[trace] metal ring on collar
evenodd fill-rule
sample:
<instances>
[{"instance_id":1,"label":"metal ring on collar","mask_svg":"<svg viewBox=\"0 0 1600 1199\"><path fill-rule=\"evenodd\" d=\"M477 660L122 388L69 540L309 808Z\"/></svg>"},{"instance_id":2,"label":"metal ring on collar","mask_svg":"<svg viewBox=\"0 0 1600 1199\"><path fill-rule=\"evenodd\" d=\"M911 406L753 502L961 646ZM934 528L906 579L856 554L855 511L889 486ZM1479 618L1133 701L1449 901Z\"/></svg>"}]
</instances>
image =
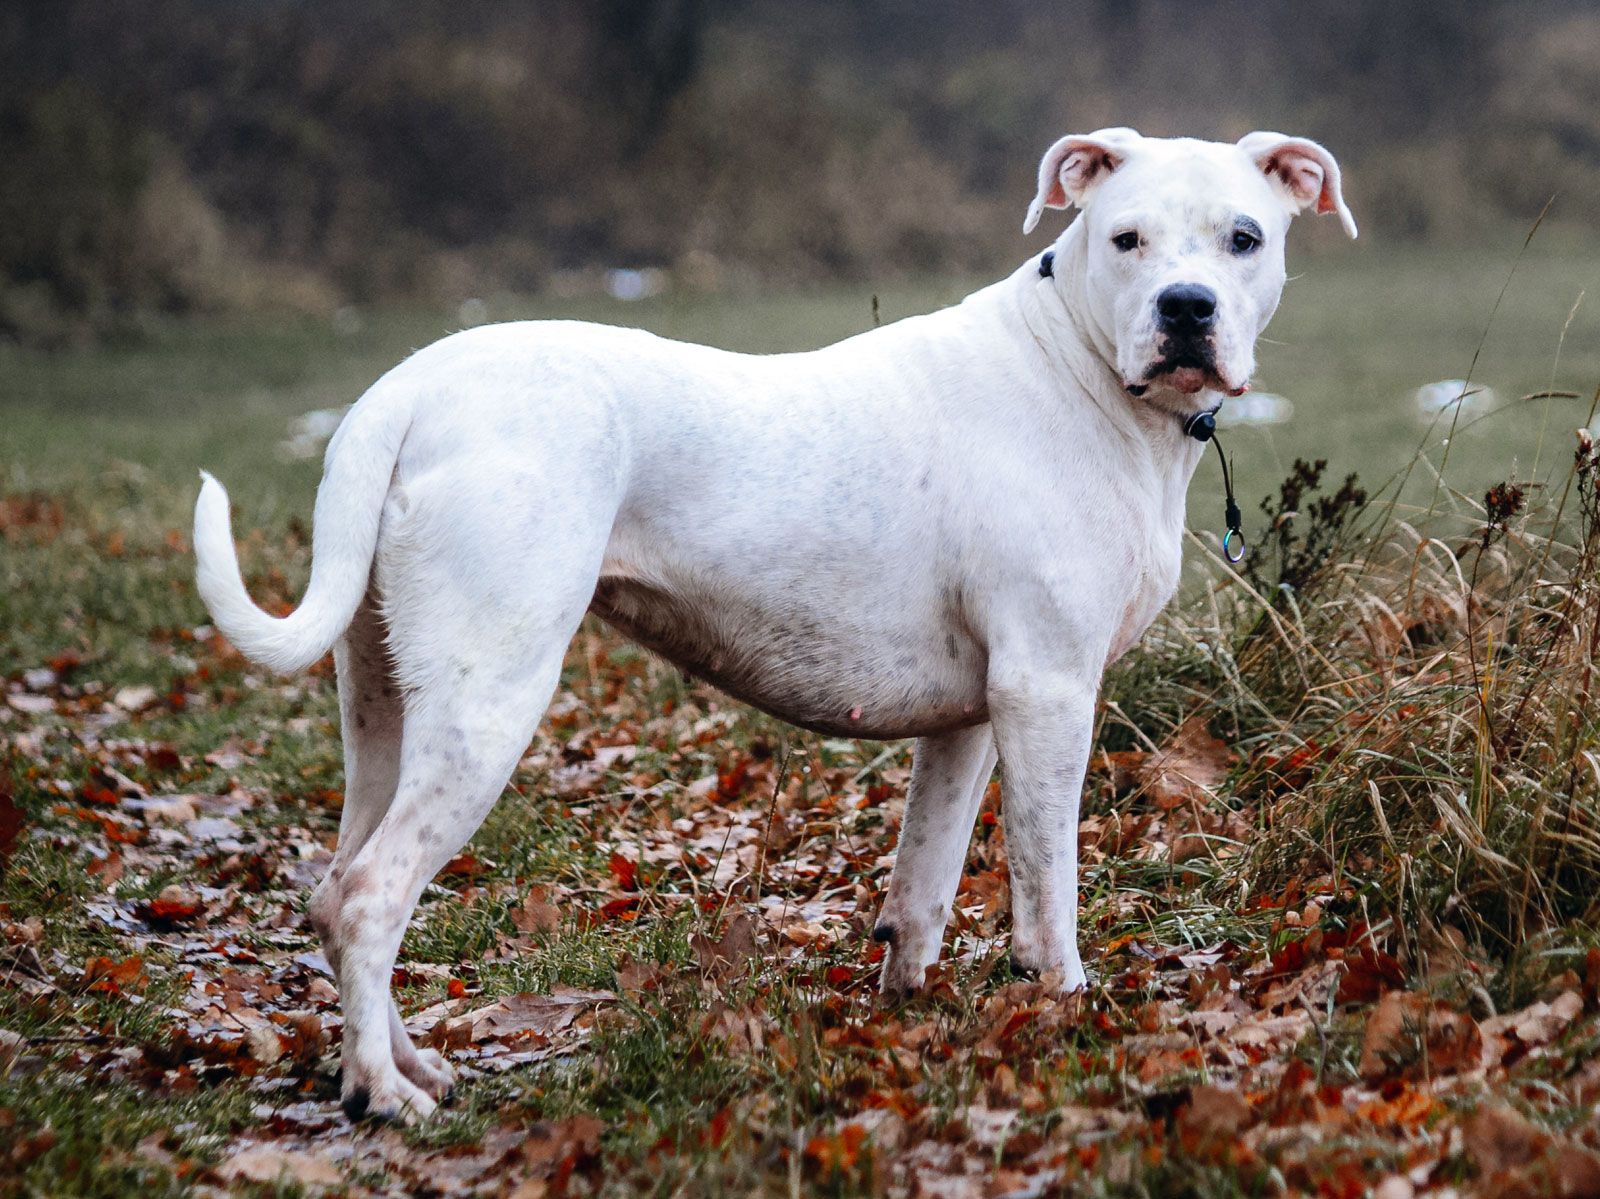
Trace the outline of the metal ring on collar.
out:
<instances>
[{"instance_id":1,"label":"metal ring on collar","mask_svg":"<svg viewBox=\"0 0 1600 1199\"><path fill-rule=\"evenodd\" d=\"M1232 564L1239 564L1247 554L1247 546L1242 530L1229 528L1226 532L1222 542L1222 547L1226 558ZM1232 548L1235 542L1237 543L1237 554Z\"/></svg>"}]
</instances>

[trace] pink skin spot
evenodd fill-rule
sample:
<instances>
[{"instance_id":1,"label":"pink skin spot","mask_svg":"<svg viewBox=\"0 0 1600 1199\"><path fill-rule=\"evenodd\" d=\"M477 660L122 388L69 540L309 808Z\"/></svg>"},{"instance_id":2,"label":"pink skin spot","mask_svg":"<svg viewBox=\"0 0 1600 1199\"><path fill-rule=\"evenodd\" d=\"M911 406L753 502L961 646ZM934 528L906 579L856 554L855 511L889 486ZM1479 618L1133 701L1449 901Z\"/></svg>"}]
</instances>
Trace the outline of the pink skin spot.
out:
<instances>
[{"instance_id":1,"label":"pink skin spot","mask_svg":"<svg viewBox=\"0 0 1600 1199\"><path fill-rule=\"evenodd\" d=\"M1243 384L1228 391L1228 396L1237 397L1243 395L1250 389L1248 384Z\"/></svg>"},{"instance_id":2,"label":"pink skin spot","mask_svg":"<svg viewBox=\"0 0 1600 1199\"><path fill-rule=\"evenodd\" d=\"M862 716L862 709L859 705L850 710L849 715L849 719L852 721L859 721Z\"/></svg>"},{"instance_id":3,"label":"pink skin spot","mask_svg":"<svg viewBox=\"0 0 1600 1199\"><path fill-rule=\"evenodd\" d=\"M1204 387L1208 373L1197 367L1181 367L1170 371L1169 381L1175 389L1184 394L1194 394L1198 392Z\"/></svg>"}]
</instances>

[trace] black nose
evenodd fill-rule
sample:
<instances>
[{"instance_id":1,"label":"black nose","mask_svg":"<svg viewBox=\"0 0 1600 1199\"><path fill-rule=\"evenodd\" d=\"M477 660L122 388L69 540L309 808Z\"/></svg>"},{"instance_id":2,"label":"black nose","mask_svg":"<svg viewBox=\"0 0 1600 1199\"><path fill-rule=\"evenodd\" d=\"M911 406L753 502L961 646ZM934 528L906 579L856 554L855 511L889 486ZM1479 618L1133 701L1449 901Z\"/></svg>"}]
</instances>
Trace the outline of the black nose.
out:
<instances>
[{"instance_id":1,"label":"black nose","mask_svg":"<svg viewBox=\"0 0 1600 1199\"><path fill-rule=\"evenodd\" d=\"M1162 331L1177 335L1198 335L1209 331L1215 322L1217 298L1212 289L1196 284L1185 283L1168 286L1157 296L1156 305Z\"/></svg>"}]
</instances>

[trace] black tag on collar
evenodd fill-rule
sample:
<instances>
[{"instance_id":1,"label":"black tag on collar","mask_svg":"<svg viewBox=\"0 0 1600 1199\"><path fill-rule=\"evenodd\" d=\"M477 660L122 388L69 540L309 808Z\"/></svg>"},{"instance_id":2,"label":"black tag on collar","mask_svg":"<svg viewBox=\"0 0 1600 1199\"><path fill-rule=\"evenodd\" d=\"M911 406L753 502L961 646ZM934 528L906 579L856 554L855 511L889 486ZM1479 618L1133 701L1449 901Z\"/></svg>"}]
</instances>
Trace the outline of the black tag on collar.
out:
<instances>
[{"instance_id":1,"label":"black tag on collar","mask_svg":"<svg viewBox=\"0 0 1600 1199\"><path fill-rule=\"evenodd\" d=\"M1184 433L1191 438L1202 443L1212 440L1216 427L1216 409L1194 412L1183 420L1182 428Z\"/></svg>"}]
</instances>

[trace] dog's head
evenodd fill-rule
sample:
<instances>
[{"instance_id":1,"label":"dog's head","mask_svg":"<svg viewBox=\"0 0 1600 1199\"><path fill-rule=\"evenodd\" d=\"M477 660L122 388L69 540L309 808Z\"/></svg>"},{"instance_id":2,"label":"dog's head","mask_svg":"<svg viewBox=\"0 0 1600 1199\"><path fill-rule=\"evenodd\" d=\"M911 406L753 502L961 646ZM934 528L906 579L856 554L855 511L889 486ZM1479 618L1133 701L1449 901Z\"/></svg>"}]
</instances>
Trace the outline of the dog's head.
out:
<instances>
[{"instance_id":1,"label":"dog's head","mask_svg":"<svg viewBox=\"0 0 1600 1199\"><path fill-rule=\"evenodd\" d=\"M1339 167L1331 154L1315 142L1268 132L1251 133L1236 144L1143 137L1131 129L1116 128L1062 138L1047 151L1040 165L1038 190L1023 228L1030 233L1045 208L1078 207L1082 214L1060 246L1065 286L1070 286L1094 342L1133 395L1146 395L1179 411L1193 410L1202 391L1239 392L1254 372L1254 345L1277 306L1285 279L1284 244L1291 217L1306 209L1337 214L1351 238L1357 227L1342 197Z\"/></svg>"}]
</instances>

